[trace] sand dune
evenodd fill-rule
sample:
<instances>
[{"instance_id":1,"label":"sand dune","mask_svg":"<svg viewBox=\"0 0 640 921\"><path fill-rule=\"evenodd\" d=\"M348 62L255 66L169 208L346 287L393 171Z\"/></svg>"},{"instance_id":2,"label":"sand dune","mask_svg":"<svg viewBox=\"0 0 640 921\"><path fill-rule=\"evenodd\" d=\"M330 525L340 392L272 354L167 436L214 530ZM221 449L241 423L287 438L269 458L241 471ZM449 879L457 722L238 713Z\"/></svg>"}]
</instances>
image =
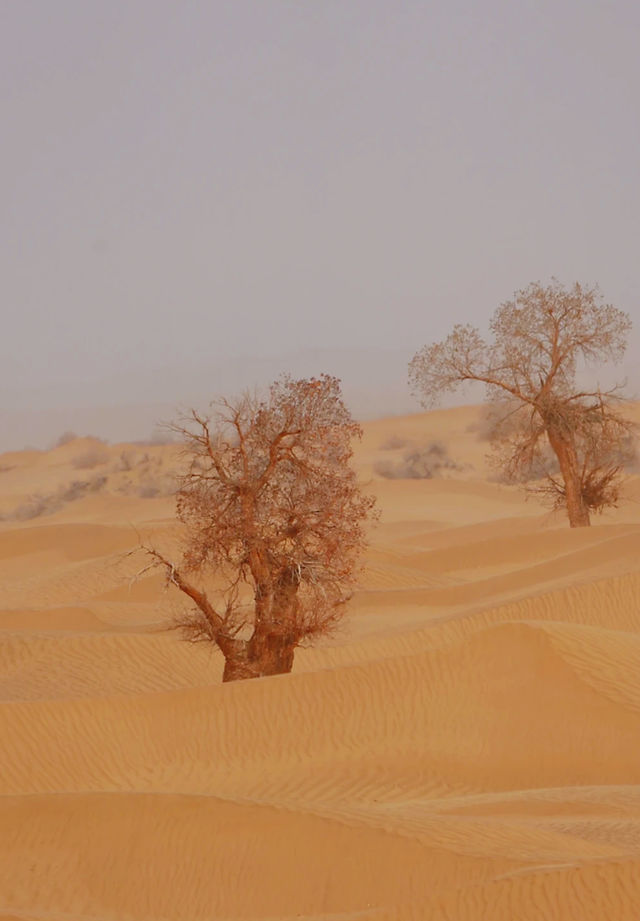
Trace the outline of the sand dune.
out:
<instances>
[{"instance_id":1,"label":"sand dune","mask_svg":"<svg viewBox=\"0 0 640 921\"><path fill-rule=\"evenodd\" d=\"M292 675L221 685L221 656L208 647L186 645L167 624L183 602L154 574L134 578L141 562L127 553L141 536L175 547L171 498L139 492L176 461L172 446L136 447L70 443L51 452L27 452L0 457L0 501L10 511L37 492L64 496L78 472L78 458L95 451L105 478L91 495L82 493L27 519L8 515L0 532L0 921L95 921L175 919L289 919L491 921L636 921L640 901L640 519L637 514L638 478L629 480L627 504L578 532L515 490L490 481L478 430L477 407L369 423L356 462L380 499L384 516L374 536L362 582L342 632L314 649L299 650ZM375 475L376 460L402 451L397 444L438 438L466 463L453 476L428 480L388 480Z\"/></svg>"}]
</instances>

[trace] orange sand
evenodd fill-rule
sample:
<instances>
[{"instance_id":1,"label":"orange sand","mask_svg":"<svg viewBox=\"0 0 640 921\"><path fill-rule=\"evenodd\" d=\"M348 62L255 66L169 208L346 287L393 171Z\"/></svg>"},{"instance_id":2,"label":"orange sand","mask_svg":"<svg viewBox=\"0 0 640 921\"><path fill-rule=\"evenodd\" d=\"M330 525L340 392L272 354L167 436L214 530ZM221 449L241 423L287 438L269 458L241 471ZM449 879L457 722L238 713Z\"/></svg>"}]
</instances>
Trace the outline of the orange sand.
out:
<instances>
[{"instance_id":1,"label":"orange sand","mask_svg":"<svg viewBox=\"0 0 640 921\"><path fill-rule=\"evenodd\" d=\"M476 407L370 422L355 460L383 508L362 584L340 634L317 649L297 651L294 674L221 686L221 658L211 648L189 646L162 626L182 602L154 574L129 582L140 563L126 554L141 534L169 547L175 537L170 498L140 498L135 479L170 468L175 448L113 446L99 451L94 469L77 469L77 454L94 449L84 440L50 451L0 456L0 508L7 516L34 492L49 494L74 479L104 474L107 486L39 517L0 522L0 919L28 921L132 921L237 919L367 921L636 921L640 915L640 477L627 482L628 501L587 529L575 531L515 489L494 483L476 432ZM401 458L403 448L381 448L392 437L443 441L465 469L430 481L381 479L372 473L377 460ZM139 455L117 466L124 451Z\"/></svg>"}]
</instances>

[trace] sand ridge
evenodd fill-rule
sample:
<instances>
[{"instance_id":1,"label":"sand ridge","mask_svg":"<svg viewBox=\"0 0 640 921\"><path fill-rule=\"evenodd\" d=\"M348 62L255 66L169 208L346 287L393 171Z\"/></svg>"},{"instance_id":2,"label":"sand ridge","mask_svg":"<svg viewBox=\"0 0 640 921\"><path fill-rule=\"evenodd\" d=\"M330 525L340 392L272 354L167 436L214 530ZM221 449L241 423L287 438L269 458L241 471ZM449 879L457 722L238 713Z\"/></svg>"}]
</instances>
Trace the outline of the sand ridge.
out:
<instances>
[{"instance_id":1,"label":"sand ridge","mask_svg":"<svg viewBox=\"0 0 640 921\"><path fill-rule=\"evenodd\" d=\"M640 891L640 557L639 477L628 480L629 502L578 532L511 487L492 481L475 407L368 423L355 459L362 477L379 496L383 518L373 537L361 586L342 632L314 649L298 650L292 675L221 685L221 656L208 647L188 645L166 626L183 601L154 574L134 579L141 563L127 554L141 536L174 548L178 539L170 497L152 491L175 463L174 446L108 446L85 440L48 451L0 457L0 498L5 509L16 509L38 490L57 499L32 518L5 516L0 532L0 918L96 921L171 919L365 919L457 921L636 920ZM433 480L389 480L375 472L377 461L402 457L403 445L438 438L461 467ZM78 476L99 476L100 488L68 492Z\"/></svg>"}]
</instances>

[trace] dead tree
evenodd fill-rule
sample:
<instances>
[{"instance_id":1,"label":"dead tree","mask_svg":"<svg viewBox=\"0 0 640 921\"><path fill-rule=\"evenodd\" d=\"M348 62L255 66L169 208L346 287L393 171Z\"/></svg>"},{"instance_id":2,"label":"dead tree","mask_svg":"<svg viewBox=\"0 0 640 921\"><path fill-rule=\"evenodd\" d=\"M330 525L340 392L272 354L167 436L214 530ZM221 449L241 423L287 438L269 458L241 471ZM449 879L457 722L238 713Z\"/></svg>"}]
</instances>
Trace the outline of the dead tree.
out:
<instances>
[{"instance_id":1,"label":"dead tree","mask_svg":"<svg viewBox=\"0 0 640 921\"><path fill-rule=\"evenodd\" d=\"M490 440L499 448L502 469L510 481L527 480L549 450L557 462L558 476L548 469L545 484L537 490L552 498L554 506L566 508L571 527L589 526L591 513L617 503L625 450L633 425L618 411L622 397L618 386L606 391L581 389L575 381L578 364L620 360L624 353L631 322L627 314L603 302L598 288L576 285L566 290L554 279L550 285L531 284L497 309L490 324L493 342L486 342L474 326L458 324L444 341L424 347L410 362L409 377L412 388L425 407L432 406L441 395L450 392L466 381L484 382L496 423Z\"/></svg>"},{"instance_id":2,"label":"dead tree","mask_svg":"<svg viewBox=\"0 0 640 921\"><path fill-rule=\"evenodd\" d=\"M319 379L293 380L285 376L272 385L265 400L246 396L234 402L218 402L213 419L193 411L187 423L172 427L183 438L188 465L177 494L177 517L184 526L185 542L181 560L176 564L154 548L147 548L153 564L164 568L168 581L190 599L191 605L179 622L187 640L216 643L225 658L223 682L290 672L296 647L330 632L342 617L356 579L358 558L365 545L367 519L374 517L374 499L362 493L350 464L353 440L363 434L342 400L339 380L323 374Z\"/></svg>"}]
</instances>

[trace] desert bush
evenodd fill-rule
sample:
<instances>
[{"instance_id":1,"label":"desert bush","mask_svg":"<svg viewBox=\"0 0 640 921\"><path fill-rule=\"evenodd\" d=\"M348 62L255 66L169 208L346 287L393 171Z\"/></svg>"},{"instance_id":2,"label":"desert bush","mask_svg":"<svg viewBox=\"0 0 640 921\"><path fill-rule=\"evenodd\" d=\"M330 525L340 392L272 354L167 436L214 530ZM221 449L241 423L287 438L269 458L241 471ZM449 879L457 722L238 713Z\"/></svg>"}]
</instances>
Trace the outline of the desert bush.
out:
<instances>
[{"instance_id":1,"label":"desert bush","mask_svg":"<svg viewBox=\"0 0 640 921\"><path fill-rule=\"evenodd\" d=\"M107 462L109 455L107 448L103 443L99 442L90 446L84 451L73 458L72 465L75 469L92 469Z\"/></svg>"},{"instance_id":2,"label":"desert bush","mask_svg":"<svg viewBox=\"0 0 640 921\"><path fill-rule=\"evenodd\" d=\"M458 470L462 467L449 457L446 446L437 440L424 447L416 446L408 448L400 461L383 460L377 461L374 465L374 472L381 476L391 479L429 479L440 475L443 470Z\"/></svg>"},{"instance_id":3,"label":"desert bush","mask_svg":"<svg viewBox=\"0 0 640 921\"><path fill-rule=\"evenodd\" d=\"M477 420L469 424L466 428L466 433L475 434L478 440L483 441L490 441L495 427L495 420L491 411L491 407L487 406L483 406Z\"/></svg>"},{"instance_id":4,"label":"desert bush","mask_svg":"<svg viewBox=\"0 0 640 921\"><path fill-rule=\"evenodd\" d=\"M121 451L121 453L114 469L119 472L128 472L132 470L134 463L134 457L132 451Z\"/></svg>"},{"instance_id":5,"label":"desert bush","mask_svg":"<svg viewBox=\"0 0 640 921\"><path fill-rule=\"evenodd\" d=\"M77 439L78 437L76 433L70 430L67 430L60 435L54 444L54 448L58 448L64 446Z\"/></svg>"},{"instance_id":6,"label":"desert bush","mask_svg":"<svg viewBox=\"0 0 640 921\"><path fill-rule=\"evenodd\" d=\"M86 481L74 481L59 491L60 497L63 503L77 500L89 494L102 492L107 482L107 476L101 475Z\"/></svg>"},{"instance_id":7,"label":"desert bush","mask_svg":"<svg viewBox=\"0 0 640 921\"><path fill-rule=\"evenodd\" d=\"M140 480L136 493L140 498L151 498L172 496L175 495L178 488L178 479L176 473L172 471L163 472L151 473Z\"/></svg>"},{"instance_id":8,"label":"desert bush","mask_svg":"<svg viewBox=\"0 0 640 921\"><path fill-rule=\"evenodd\" d=\"M176 473L165 473L156 475L152 474L145 474L140 480L128 479L121 482L115 487L114 491L121 495L132 496L145 499L165 497L175 495L178 487Z\"/></svg>"},{"instance_id":9,"label":"desert bush","mask_svg":"<svg viewBox=\"0 0 640 921\"><path fill-rule=\"evenodd\" d=\"M492 443L497 439L502 439L510 437L516 433L519 427L519 419L517 413L518 405L514 400L502 399L482 406L477 420L468 425L466 431L470 433L474 433L479 441Z\"/></svg>"},{"instance_id":10,"label":"desert bush","mask_svg":"<svg viewBox=\"0 0 640 921\"><path fill-rule=\"evenodd\" d=\"M68 503L82 498L90 494L102 491L107 481L106 476L97 476L90 480L82 481L74 481L69 484L62 486L54 492L46 494L34 493L8 516L9 519L23 521L54 513Z\"/></svg>"},{"instance_id":11,"label":"desert bush","mask_svg":"<svg viewBox=\"0 0 640 921\"><path fill-rule=\"evenodd\" d=\"M29 520L40 516L44 514L50 514L57 510L59 506L54 503L51 495L46 496L38 493L32 495L23 503L14 509L7 517L8 520L15 520L20 521Z\"/></svg>"}]
</instances>

